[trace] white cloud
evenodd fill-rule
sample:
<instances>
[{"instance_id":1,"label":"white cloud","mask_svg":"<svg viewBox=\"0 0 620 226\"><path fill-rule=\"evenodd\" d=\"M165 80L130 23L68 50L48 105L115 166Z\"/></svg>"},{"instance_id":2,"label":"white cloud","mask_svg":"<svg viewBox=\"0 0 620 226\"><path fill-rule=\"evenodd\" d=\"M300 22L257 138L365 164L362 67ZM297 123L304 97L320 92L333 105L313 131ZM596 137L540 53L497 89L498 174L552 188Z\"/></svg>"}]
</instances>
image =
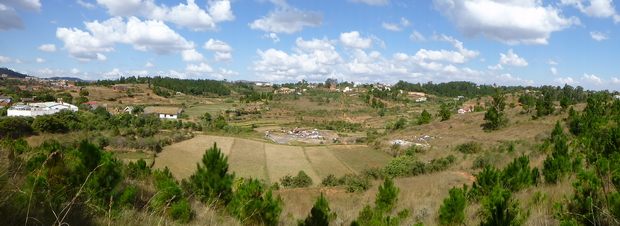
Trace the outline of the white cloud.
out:
<instances>
[{"instance_id":1,"label":"white cloud","mask_svg":"<svg viewBox=\"0 0 620 226\"><path fill-rule=\"evenodd\" d=\"M26 27L24 27L23 21L20 16L14 9L14 8L1 4L0 5L0 30L6 30L17 29L22 30Z\"/></svg>"},{"instance_id":2,"label":"white cloud","mask_svg":"<svg viewBox=\"0 0 620 226\"><path fill-rule=\"evenodd\" d=\"M75 68L71 69L70 72L74 75L76 75L80 73L81 71L79 69Z\"/></svg>"},{"instance_id":3,"label":"white cloud","mask_svg":"<svg viewBox=\"0 0 620 226\"><path fill-rule=\"evenodd\" d=\"M274 43L278 43L280 40L276 33L270 33L268 34L264 34L263 37L266 38L272 39Z\"/></svg>"},{"instance_id":4,"label":"white cloud","mask_svg":"<svg viewBox=\"0 0 620 226\"><path fill-rule=\"evenodd\" d=\"M209 66L210 65L204 63L200 63L200 65L188 64L185 69L186 71L197 72L208 73L213 72L213 68Z\"/></svg>"},{"instance_id":5,"label":"white cloud","mask_svg":"<svg viewBox=\"0 0 620 226\"><path fill-rule=\"evenodd\" d=\"M97 55L97 60L103 61L107 61L107 57L104 55L100 53L95 54Z\"/></svg>"},{"instance_id":6,"label":"white cloud","mask_svg":"<svg viewBox=\"0 0 620 226\"><path fill-rule=\"evenodd\" d=\"M547 63L547 64L552 65L558 65L558 63L552 60L548 60Z\"/></svg>"},{"instance_id":7,"label":"white cloud","mask_svg":"<svg viewBox=\"0 0 620 226\"><path fill-rule=\"evenodd\" d=\"M590 36L594 39L598 41L606 40L609 39L609 36L601 32L596 31L592 31L591 33L590 31Z\"/></svg>"},{"instance_id":8,"label":"white cloud","mask_svg":"<svg viewBox=\"0 0 620 226\"><path fill-rule=\"evenodd\" d=\"M15 63L18 64L22 64L23 62L21 60L17 59L15 59Z\"/></svg>"},{"instance_id":9,"label":"white cloud","mask_svg":"<svg viewBox=\"0 0 620 226\"><path fill-rule=\"evenodd\" d=\"M414 30L412 34L408 37L413 41L422 42L426 41L426 38L416 30Z\"/></svg>"},{"instance_id":10,"label":"white cloud","mask_svg":"<svg viewBox=\"0 0 620 226\"><path fill-rule=\"evenodd\" d=\"M94 9L95 7L96 6L90 3L87 3L80 0L77 0L76 3L88 9Z\"/></svg>"},{"instance_id":11,"label":"white cloud","mask_svg":"<svg viewBox=\"0 0 620 226\"><path fill-rule=\"evenodd\" d=\"M160 20L174 23L180 26L186 27L196 31L209 30L217 30L217 23L225 21L231 21L236 18L232 13L229 0L222 0L208 1L209 8L206 11L195 4L195 0L187 0L187 4L180 3L176 6L170 7L163 4L159 6L152 0L97 0L98 4L102 5L107 8L110 15L117 16L139 16L154 20Z\"/></svg>"},{"instance_id":12,"label":"white cloud","mask_svg":"<svg viewBox=\"0 0 620 226\"><path fill-rule=\"evenodd\" d=\"M382 27L388 30L397 31L401 31L405 28L404 27L410 26L411 24L405 17L401 18L400 25L399 24L383 23L382 22ZM402 26L402 27L400 26L401 24Z\"/></svg>"},{"instance_id":13,"label":"white cloud","mask_svg":"<svg viewBox=\"0 0 620 226\"><path fill-rule=\"evenodd\" d=\"M371 5L381 6L389 4L388 0L350 0L348 1L357 3L360 2L365 3Z\"/></svg>"},{"instance_id":14,"label":"white cloud","mask_svg":"<svg viewBox=\"0 0 620 226\"><path fill-rule=\"evenodd\" d=\"M334 48L330 41L325 38L325 39L321 40L313 38L311 41L305 41L300 37L296 39L296 45L303 50L307 51L324 50L333 50Z\"/></svg>"},{"instance_id":15,"label":"white cloud","mask_svg":"<svg viewBox=\"0 0 620 226\"><path fill-rule=\"evenodd\" d=\"M558 73L556 68L555 67L551 67L550 70L553 75L557 75Z\"/></svg>"},{"instance_id":16,"label":"white cloud","mask_svg":"<svg viewBox=\"0 0 620 226\"><path fill-rule=\"evenodd\" d=\"M571 5L578 9L583 13L590 17L607 18L612 17L615 23L620 22L620 17L615 10L615 7L612 0L563 0L560 2L564 5ZM583 2L587 2L590 3L586 6L584 6Z\"/></svg>"},{"instance_id":17,"label":"white cloud","mask_svg":"<svg viewBox=\"0 0 620 226\"><path fill-rule=\"evenodd\" d=\"M0 56L0 63L13 63L13 60L12 59L8 57Z\"/></svg>"},{"instance_id":18,"label":"white cloud","mask_svg":"<svg viewBox=\"0 0 620 226\"><path fill-rule=\"evenodd\" d=\"M541 0L490 0L486 1L472 0L433 0L436 9L442 13L445 17L449 18L464 35L469 38L474 38L479 35L484 35L487 39L496 40L508 44L548 44L547 40L550 36L552 32L563 30L575 25L580 24L580 20L576 17L567 18L560 14L561 10L549 5L544 7Z\"/></svg>"},{"instance_id":19,"label":"white cloud","mask_svg":"<svg viewBox=\"0 0 620 226\"><path fill-rule=\"evenodd\" d=\"M323 14L319 12L303 11L289 6L284 2L277 3L280 7L262 18L256 20L249 24L251 29L255 29L262 30L266 32L281 33L292 34L303 30L304 26L315 27L320 26L323 19Z\"/></svg>"},{"instance_id":20,"label":"white cloud","mask_svg":"<svg viewBox=\"0 0 620 226\"><path fill-rule=\"evenodd\" d=\"M155 68L155 67L151 62L147 62L144 66L146 68Z\"/></svg>"},{"instance_id":21,"label":"white cloud","mask_svg":"<svg viewBox=\"0 0 620 226\"><path fill-rule=\"evenodd\" d=\"M340 41L343 45L345 48L358 49L368 49L372 48L372 38L361 38L359 32L357 31L351 31L353 32L345 33L341 33L340 36Z\"/></svg>"},{"instance_id":22,"label":"white cloud","mask_svg":"<svg viewBox=\"0 0 620 226\"><path fill-rule=\"evenodd\" d=\"M203 46L203 48L210 51L225 52L229 52L233 51L233 48L231 46L224 42L219 40L209 39Z\"/></svg>"},{"instance_id":23,"label":"white cloud","mask_svg":"<svg viewBox=\"0 0 620 226\"><path fill-rule=\"evenodd\" d=\"M44 59L40 58L36 58L36 63L45 63L46 61Z\"/></svg>"},{"instance_id":24,"label":"white cloud","mask_svg":"<svg viewBox=\"0 0 620 226\"><path fill-rule=\"evenodd\" d=\"M388 30L395 31L401 31L404 29L398 26L400 25L396 24L392 24L383 22L382 25L382 27Z\"/></svg>"},{"instance_id":25,"label":"white cloud","mask_svg":"<svg viewBox=\"0 0 620 226\"><path fill-rule=\"evenodd\" d=\"M527 61L523 58L520 58L517 54L513 53L513 49L509 49L508 53L506 54L499 53L501 57L499 62L502 64L506 65L511 66L523 67L528 65Z\"/></svg>"},{"instance_id":26,"label":"white cloud","mask_svg":"<svg viewBox=\"0 0 620 226\"><path fill-rule=\"evenodd\" d=\"M610 81L605 80L594 75L589 75L585 73L578 81L570 77L564 78L558 78L554 80L554 83L561 85L566 84L575 86L577 85L582 86L587 89L597 90L610 89L614 90L618 90L617 85L620 81L619 79L612 77Z\"/></svg>"},{"instance_id":27,"label":"white cloud","mask_svg":"<svg viewBox=\"0 0 620 226\"><path fill-rule=\"evenodd\" d=\"M114 68L112 71L103 73L102 75L104 78L105 79L116 79L122 77L120 76L124 76L124 73L119 70L118 68Z\"/></svg>"},{"instance_id":28,"label":"white cloud","mask_svg":"<svg viewBox=\"0 0 620 226\"><path fill-rule=\"evenodd\" d=\"M48 52L56 52L56 46L53 44L44 44L40 46L37 49L41 50L39 51Z\"/></svg>"},{"instance_id":29,"label":"white cloud","mask_svg":"<svg viewBox=\"0 0 620 226\"><path fill-rule=\"evenodd\" d=\"M1 0L0 3L9 6L14 7L21 10L31 12L40 12L41 6L42 6L39 0Z\"/></svg>"},{"instance_id":30,"label":"white cloud","mask_svg":"<svg viewBox=\"0 0 620 226\"><path fill-rule=\"evenodd\" d=\"M223 62L232 61L233 59L232 54L227 52L216 52L214 56L215 56L215 60L219 62Z\"/></svg>"},{"instance_id":31,"label":"white cloud","mask_svg":"<svg viewBox=\"0 0 620 226\"><path fill-rule=\"evenodd\" d=\"M102 59L101 52L115 52L115 43L131 44L134 49L141 51L152 51L157 54L165 55L195 48L195 44L186 40L163 23L163 21L152 20L142 21L135 17L129 17L125 23L121 17L115 17L100 23L99 21L89 22L85 22L86 29L91 32L86 32L76 28L57 28L56 37L65 43L62 49L68 51L70 56L84 62L94 59Z\"/></svg>"},{"instance_id":32,"label":"white cloud","mask_svg":"<svg viewBox=\"0 0 620 226\"><path fill-rule=\"evenodd\" d=\"M194 49L189 49L191 50L184 50L182 53L182 60L186 62L202 62L206 61L206 59L202 54L198 52Z\"/></svg>"},{"instance_id":33,"label":"white cloud","mask_svg":"<svg viewBox=\"0 0 620 226\"><path fill-rule=\"evenodd\" d=\"M496 66L488 66L487 68L490 70L496 71L500 70L504 70L504 69L501 64L497 64Z\"/></svg>"}]
</instances>

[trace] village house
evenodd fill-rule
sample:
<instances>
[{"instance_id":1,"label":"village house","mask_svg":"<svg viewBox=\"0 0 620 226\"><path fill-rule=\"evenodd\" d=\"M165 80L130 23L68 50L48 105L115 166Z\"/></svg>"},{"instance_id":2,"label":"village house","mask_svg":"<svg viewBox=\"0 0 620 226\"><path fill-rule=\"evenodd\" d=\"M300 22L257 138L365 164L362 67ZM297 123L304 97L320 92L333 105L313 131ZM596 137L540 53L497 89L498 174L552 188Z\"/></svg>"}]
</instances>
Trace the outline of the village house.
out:
<instances>
[{"instance_id":1,"label":"village house","mask_svg":"<svg viewBox=\"0 0 620 226\"><path fill-rule=\"evenodd\" d=\"M132 90L133 88L134 87L120 86L116 85L112 87L113 89L113 90L122 92L128 90Z\"/></svg>"},{"instance_id":2,"label":"village house","mask_svg":"<svg viewBox=\"0 0 620 226\"><path fill-rule=\"evenodd\" d=\"M462 108L457 111L459 115L460 114L463 114L469 112L471 112L471 109L469 108Z\"/></svg>"},{"instance_id":3,"label":"village house","mask_svg":"<svg viewBox=\"0 0 620 226\"><path fill-rule=\"evenodd\" d=\"M89 110L97 110L95 109L99 108L100 105L98 103L92 102L86 102L88 103L84 103L84 105L88 105L89 106Z\"/></svg>"},{"instance_id":4,"label":"village house","mask_svg":"<svg viewBox=\"0 0 620 226\"><path fill-rule=\"evenodd\" d=\"M154 114L163 119L178 119L183 111L183 109L175 107L148 107L144 109L143 114Z\"/></svg>"},{"instance_id":5,"label":"village house","mask_svg":"<svg viewBox=\"0 0 620 226\"><path fill-rule=\"evenodd\" d=\"M620 99L620 95L614 95L613 98L616 99Z\"/></svg>"},{"instance_id":6,"label":"village house","mask_svg":"<svg viewBox=\"0 0 620 226\"><path fill-rule=\"evenodd\" d=\"M7 110L7 116L19 116L34 117L44 115L49 115L57 113L63 110L68 110L76 112L78 111L78 107L70 104L59 102L61 103L55 102L47 102L43 103L19 104Z\"/></svg>"},{"instance_id":7,"label":"village house","mask_svg":"<svg viewBox=\"0 0 620 226\"><path fill-rule=\"evenodd\" d=\"M421 96L423 97L427 95L423 92L408 92L408 95L416 95Z\"/></svg>"},{"instance_id":8,"label":"village house","mask_svg":"<svg viewBox=\"0 0 620 226\"><path fill-rule=\"evenodd\" d=\"M12 101L13 98L9 96L0 96L0 106L7 106L11 105Z\"/></svg>"}]
</instances>

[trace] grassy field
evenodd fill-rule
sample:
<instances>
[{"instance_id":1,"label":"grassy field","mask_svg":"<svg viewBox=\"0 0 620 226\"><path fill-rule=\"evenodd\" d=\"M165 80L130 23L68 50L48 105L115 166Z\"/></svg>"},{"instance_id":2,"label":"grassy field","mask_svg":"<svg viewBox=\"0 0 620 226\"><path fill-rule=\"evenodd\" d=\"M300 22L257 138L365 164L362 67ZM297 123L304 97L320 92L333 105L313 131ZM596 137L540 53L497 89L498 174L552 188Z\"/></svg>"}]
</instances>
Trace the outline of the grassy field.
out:
<instances>
[{"instance_id":1,"label":"grassy field","mask_svg":"<svg viewBox=\"0 0 620 226\"><path fill-rule=\"evenodd\" d=\"M315 185L319 184L323 178L330 174L339 176L353 172L358 173L367 168L386 165L391 157L384 153L365 146L358 145L344 146L346 145L306 147L266 143L259 141L239 138L199 135L194 138L165 147L155 160L154 168L162 169L167 166L175 176L180 179L188 177L196 171L196 163L200 161L207 148L211 147L215 141L223 153L227 155L230 168L239 177L263 179L269 183L277 182L284 176L288 174L295 176L301 169L313 179Z\"/></svg>"},{"instance_id":2,"label":"grassy field","mask_svg":"<svg viewBox=\"0 0 620 226\"><path fill-rule=\"evenodd\" d=\"M205 113L207 112L213 116L215 116L227 110L233 109L233 104L235 103L215 103L213 104L200 104L186 108L184 109L185 113L191 116L201 116Z\"/></svg>"}]
</instances>

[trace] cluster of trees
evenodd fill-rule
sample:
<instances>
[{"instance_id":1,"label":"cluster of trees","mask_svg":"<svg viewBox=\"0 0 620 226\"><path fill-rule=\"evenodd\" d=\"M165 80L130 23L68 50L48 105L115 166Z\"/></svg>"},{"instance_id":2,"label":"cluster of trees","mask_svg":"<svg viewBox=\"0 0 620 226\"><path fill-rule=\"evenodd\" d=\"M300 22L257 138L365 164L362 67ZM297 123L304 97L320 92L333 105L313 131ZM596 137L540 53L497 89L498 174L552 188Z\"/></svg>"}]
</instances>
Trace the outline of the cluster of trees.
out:
<instances>
[{"instance_id":1,"label":"cluster of trees","mask_svg":"<svg viewBox=\"0 0 620 226\"><path fill-rule=\"evenodd\" d=\"M400 80L393 88L395 90L401 90L409 92L411 91L416 92L426 92L424 93L445 97L453 97L462 96L470 98L491 95L496 92L496 88L492 86L488 85L478 85L474 83L470 82L461 81L457 81L445 83L434 84L430 82L423 84L418 83L414 84L404 81Z\"/></svg>"},{"instance_id":2,"label":"cluster of trees","mask_svg":"<svg viewBox=\"0 0 620 226\"><path fill-rule=\"evenodd\" d=\"M241 96L239 100L241 101L245 101L246 103L253 102L261 101L263 100L268 101L273 100L273 98L274 94L271 92L260 92L252 90L248 92L243 96Z\"/></svg>"},{"instance_id":3,"label":"cluster of trees","mask_svg":"<svg viewBox=\"0 0 620 226\"><path fill-rule=\"evenodd\" d=\"M91 85L106 86L111 86L117 84L133 83L144 84L149 84L156 87L161 87L178 92L194 95L202 95L215 94L221 96L230 95L231 92L224 81L208 80L209 79L201 80L202 79L195 80L181 79L157 76L153 77L137 77L133 76L125 78L121 76L119 79L113 80L99 80L93 83L80 82L76 82L76 86L87 86Z\"/></svg>"},{"instance_id":4,"label":"cluster of trees","mask_svg":"<svg viewBox=\"0 0 620 226\"><path fill-rule=\"evenodd\" d=\"M620 218L620 144L620 100L612 101L608 93L590 95L587 100L587 106L581 114L570 107L565 123L558 121L548 141L541 145L539 152L549 153L544 161L542 171L530 167L528 156L520 156L502 170L486 164L482 171L476 175L476 179L471 188L467 187L450 189L450 198L445 199L440 209L439 222L443 225L462 225L465 221L465 210L467 205L478 202L482 205L484 218L481 225L523 225L530 212L519 207L519 201L513 197L512 193L543 183L556 184L568 178L574 178L573 190L561 200L554 203L553 217L559 220L561 225L616 225ZM565 133L563 125L568 126L570 134ZM569 95L564 95L561 99L567 99ZM545 196L539 192L537 196Z\"/></svg>"}]
</instances>

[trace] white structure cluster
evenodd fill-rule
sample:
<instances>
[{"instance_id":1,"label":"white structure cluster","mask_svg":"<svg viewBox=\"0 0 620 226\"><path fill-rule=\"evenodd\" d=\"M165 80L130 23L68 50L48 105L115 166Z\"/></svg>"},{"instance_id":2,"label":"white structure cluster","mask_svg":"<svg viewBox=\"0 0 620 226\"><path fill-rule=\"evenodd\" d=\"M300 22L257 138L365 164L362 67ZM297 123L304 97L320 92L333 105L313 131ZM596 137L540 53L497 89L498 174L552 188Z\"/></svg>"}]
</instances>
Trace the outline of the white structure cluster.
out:
<instances>
[{"instance_id":1,"label":"white structure cluster","mask_svg":"<svg viewBox=\"0 0 620 226\"><path fill-rule=\"evenodd\" d=\"M69 110L77 112L79 108L73 105L61 102L60 103L54 102L46 102L44 103L33 103L25 105L26 104L18 104L7 110L7 116L19 116L34 117L44 115L48 115L57 113L63 110Z\"/></svg>"}]
</instances>

